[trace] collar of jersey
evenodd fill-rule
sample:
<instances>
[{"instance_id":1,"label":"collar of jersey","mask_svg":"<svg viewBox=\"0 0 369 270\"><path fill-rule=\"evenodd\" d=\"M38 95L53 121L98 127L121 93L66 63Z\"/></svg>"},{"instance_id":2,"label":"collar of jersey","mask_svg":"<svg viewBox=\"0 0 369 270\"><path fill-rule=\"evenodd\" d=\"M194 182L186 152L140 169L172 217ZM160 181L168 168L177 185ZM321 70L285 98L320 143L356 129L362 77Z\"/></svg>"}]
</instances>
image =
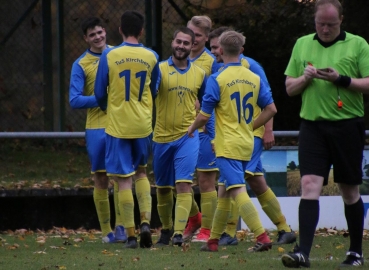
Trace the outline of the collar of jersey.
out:
<instances>
[{"instance_id":1,"label":"collar of jersey","mask_svg":"<svg viewBox=\"0 0 369 270\"><path fill-rule=\"evenodd\" d=\"M187 57L187 68L184 70L178 69L175 65L172 59L172 56L170 56L168 60L168 63L169 65L174 67L179 73L183 74L187 72L190 67L191 64L189 59Z\"/></svg>"},{"instance_id":2,"label":"collar of jersey","mask_svg":"<svg viewBox=\"0 0 369 270\"><path fill-rule=\"evenodd\" d=\"M342 30L341 30L339 35L332 41L330 42L325 42L320 39L316 33L313 38L313 39L318 41L323 47L327 48L333 45L339 41L344 41L346 38L346 32Z\"/></svg>"},{"instance_id":3,"label":"collar of jersey","mask_svg":"<svg viewBox=\"0 0 369 270\"><path fill-rule=\"evenodd\" d=\"M124 42L120 45L124 46L124 45L136 47L143 47L143 44L142 43L134 44L126 42Z\"/></svg>"},{"instance_id":4,"label":"collar of jersey","mask_svg":"<svg viewBox=\"0 0 369 270\"><path fill-rule=\"evenodd\" d=\"M223 69L227 68L229 66L241 66L241 63L239 62L236 63L234 62L226 64L223 66Z\"/></svg>"},{"instance_id":5,"label":"collar of jersey","mask_svg":"<svg viewBox=\"0 0 369 270\"><path fill-rule=\"evenodd\" d=\"M192 62L196 61L206 50L206 46L203 51L197 56L194 58L189 60Z\"/></svg>"}]
</instances>

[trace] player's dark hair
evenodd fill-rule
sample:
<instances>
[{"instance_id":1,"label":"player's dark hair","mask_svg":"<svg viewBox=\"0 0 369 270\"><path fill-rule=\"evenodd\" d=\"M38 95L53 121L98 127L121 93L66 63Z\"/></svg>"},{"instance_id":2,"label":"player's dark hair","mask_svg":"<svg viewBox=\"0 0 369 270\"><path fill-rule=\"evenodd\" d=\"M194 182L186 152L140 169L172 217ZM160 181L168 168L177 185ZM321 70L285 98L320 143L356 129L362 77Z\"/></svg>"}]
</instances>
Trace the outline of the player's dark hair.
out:
<instances>
[{"instance_id":1,"label":"player's dark hair","mask_svg":"<svg viewBox=\"0 0 369 270\"><path fill-rule=\"evenodd\" d=\"M182 27L178 28L174 33L173 36L173 40L174 40L179 32L182 32L183 33L191 36L192 43L193 43L195 39L195 35L193 31L190 28L186 27Z\"/></svg>"},{"instance_id":2,"label":"player's dark hair","mask_svg":"<svg viewBox=\"0 0 369 270\"><path fill-rule=\"evenodd\" d=\"M219 27L210 32L209 37L209 43L211 39L219 37L222 33L226 31L230 31L234 29L233 28L225 26L220 26L222 27Z\"/></svg>"},{"instance_id":3,"label":"player's dark hair","mask_svg":"<svg viewBox=\"0 0 369 270\"><path fill-rule=\"evenodd\" d=\"M127 10L129 11L125 11L121 17L121 23L120 27L122 32L125 37L129 37L132 36L138 38L138 37L144 26L144 16L140 13L136 11L135 11Z\"/></svg>"},{"instance_id":4,"label":"player's dark hair","mask_svg":"<svg viewBox=\"0 0 369 270\"><path fill-rule=\"evenodd\" d=\"M89 17L82 21L81 26L82 31L85 36L87 34L87 29L92 29L96 27L96 26L100 26L103 27L103 26L100 19L96 17Z\"/></svg>"}]
</instances>

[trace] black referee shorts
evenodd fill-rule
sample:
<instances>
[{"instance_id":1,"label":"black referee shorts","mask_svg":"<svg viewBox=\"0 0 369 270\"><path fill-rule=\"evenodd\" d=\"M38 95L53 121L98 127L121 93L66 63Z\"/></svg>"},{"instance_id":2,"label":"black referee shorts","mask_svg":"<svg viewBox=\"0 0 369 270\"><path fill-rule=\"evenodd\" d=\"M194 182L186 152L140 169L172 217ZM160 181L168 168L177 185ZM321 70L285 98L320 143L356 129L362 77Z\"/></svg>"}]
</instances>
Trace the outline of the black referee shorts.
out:
<instances>
[{"instance_id":1,"label":"black referee shorts","mask_svg":"<svg viewBox=\"0 0 369 270\"><path fill-rule=\"evenodd\" d=\"M342 183L352 185L358 185L362 183L362 163L365 140L365 126L363 117L345 120L335 121L314 121L302 120L300 127L299 140L299 153L298 151L300 171L301 176L312 174L324 177L324 185L327 185L330 168L333 164L334 183Z\"/></svg>"}]
</instances>

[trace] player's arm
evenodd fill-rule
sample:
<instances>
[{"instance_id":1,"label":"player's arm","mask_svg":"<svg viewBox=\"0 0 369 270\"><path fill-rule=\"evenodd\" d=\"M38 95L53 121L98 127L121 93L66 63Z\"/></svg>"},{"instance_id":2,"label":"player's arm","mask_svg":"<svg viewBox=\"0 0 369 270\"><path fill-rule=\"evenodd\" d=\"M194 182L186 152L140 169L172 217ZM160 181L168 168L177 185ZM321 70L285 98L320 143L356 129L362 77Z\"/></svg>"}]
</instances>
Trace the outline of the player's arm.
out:
<instances>
[{"instance_id":1,"label":"player's arm","mask_svg":"<svg viewBox=\"0 0 369 270\"><path fill-rule=\"evenodd\" d=\"M267 150L271 148L275 145L275 140L273 130L273 117L264 125L265 127L265 129L263 137L263 145L265 150Z\"/></svg>"},{"instance_id":2,"label":"player's arm","mask_svg":"<svg viewBox=\"0 0 369 270\"><path fill-rule=\"evenodd\" d=\"M70 83L69 92L69 102L72 108L75 109L80 109L97 107L98 105L95 96L86 96L82 93L84 93L85 80L86 80L85 74L82 68L78 63L74 63L72 67Z\"/></svg>"},{"instance_id":3,"label":"player's arm","mask_svg":"<svg viewBox=\"0 0 369 270\"><path fill-rule=\"evenodd\" d=\"M265 125L265 131L263 137L263 143L264 149L268 150L269 149L275 145L275 140L273 130L273 118L271 118ZM266 88L271 92L270 86L264 70L260 64L257 61L253 60L254 61L249 61L250 66L249 70L258 75Z\"/></svg>"},{"instance_id":4,"label":"player's arm","mask_svg":"<svg viewBox=\"0 0 369 270\"><path fill-rule=\"evenodd\" d=\"M188 133L189 137L193 137L194 136L193 134L196 130L205 125L208 121L210 117L210 115L206 115L201 111L200 111L192 125L188 128Z\"/></svg>"},{"instance_id":5,"label":"player's arm","mask_svg":"<svg viewBox=\"0 0 369 270\"><path fill-rule=\"evenodd\" d=\"M219 101L220 96L219 91L219 87L217 81L216 82L215 77L212 76L207 80L206 84L205 93L203 97L202 98L202 104L200 113L197 116L194 123L189 127L188 131L188 135L191 137L193 136L193 132L207 123L212 114L215 107Z\"/></svg>"},{"instance_id":6,"label":"player's arm","mask_svg":"<svg viewBox=\"0 0 369 270\"><path fill-rule=\"evenodd\" d=\"M151 76L150 88L152 95L152 96L154 100L157 94L157 90L159 86L161 77L160 72L159 66L159 62L157 62L152 71Z\"/></svg>"},{"instance_id":7,"label":"player's arm","mask_svg":"<svg viewBox=\"0 0 369 270\"><path fill-rule=\"evenodd\" d=\"M159 93L160 86L162 75L160 70L159 68L159 72L157 80L155 87L156 90L154 91L156 91L154 96L152 97L155 99Z\"/></svg>"},{"instance_id":8,"label":"player's arm","mask_svg":"<svg viewBox=\"0 0 369 270\"><path fill-rule=\"evenodd\" d=\"M109 81L108 72L109 72L108 67L106 54L107 50L105 50L101 55L97 71L94 90L96 99L99 106L103 111L105 111L107 107L107 98L108 92L107 94L108 79Z\"/></svg>"},{"instance_id":9,"label":"player's arm","mask_svg":"<svg viewBox=\"0 0 369 270\"><path fill-rule=\"evenodd\" d=\"M266 124L277 112L277 110L272 97L271 93L268 88L263 82L261 79L260 84L260 88L258 97L257 102L257 104L262 110L261 114L254 120L254 130Z\"/></svg>"},{"instance_id":10,"label":"player's arm","mask_svg":"<svg viewBox=\"0 0 369 270\"><path fill-rule=\"evenodd\" d=\"M210 117L203 128L204 132L207 133L210 138L210 139L214 139L215 135L215 120L214 109ZM208 79L206 75L204 79L204 80L199 92L198 98L199 104L202 104L203 96L205 92L207 80Z\"/></svg>"}]
</instances>

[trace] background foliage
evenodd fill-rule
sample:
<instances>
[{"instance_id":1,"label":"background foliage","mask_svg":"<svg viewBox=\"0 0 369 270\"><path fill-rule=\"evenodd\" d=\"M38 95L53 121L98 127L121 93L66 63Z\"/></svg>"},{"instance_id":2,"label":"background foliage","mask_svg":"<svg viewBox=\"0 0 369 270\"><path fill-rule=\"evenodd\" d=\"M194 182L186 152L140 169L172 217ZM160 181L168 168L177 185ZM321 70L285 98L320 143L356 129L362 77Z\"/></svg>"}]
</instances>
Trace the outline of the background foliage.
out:
<instances>
[{"instance_id":1,"label":"background foliage","mask_svg":"<svg viewBox=\"0 0 369 270\"><path fill-rule=\"evenodd\" d=\"M118 33L119 20L122 13L128 9L135 9L145 14L145 4L151 1L83 0L63 0L62 18L57 11L57 0L52 0L51 15L53 19L51 43L53 50L51 71L53 71L52 88L45 87L45 77L43 73L43 18L42 1L32 1L36 4L20 23L20 20L30 6L30 1L14 0L4 2L0 7L0 80L0 131L45 131L45 116L48 109L49 102L53 103L52 112L54 123L53 131L84 131L85 110L72 110L68 104L70 68L74 60L87 49L80 28L81 21L88 16L98 16L103 20L108 34L108 43L112 45L120 44L122 40ZM161 3L161 31L153 34L154 44L158 34L162 40L160 45L162 49L159 53L162 60L169 57L172 34L176 28L183 25L194 15L207 14L213 19L213 28L225 25L230 26L246 35L245 54L261 63L265 70L271 86L278 111L274 123L274 130L298 130L299 122L300 97L288 97L285 92L284 73L293 46L297 38L308 33L314 32L313 13L314 0L183 0L157 0L150 3ZM344 11L343 29L369 40L369 29L366 25L369 1L361 0L354 1L342 0ZM62 20L62 34L58 36L57 20ZM45 100L49 90L54 93L52 100ZM366 97L365 102L366 116L369 111L369 103ZM19 22L20 24L10 36L8 35ZM64 42L62 48L58 42L61 37ZM365 125L369 129L369 119ZM145 36L141 42L147 41ZM159 16L156 12L153 16Z\"/></svg>"}]
</instances>

